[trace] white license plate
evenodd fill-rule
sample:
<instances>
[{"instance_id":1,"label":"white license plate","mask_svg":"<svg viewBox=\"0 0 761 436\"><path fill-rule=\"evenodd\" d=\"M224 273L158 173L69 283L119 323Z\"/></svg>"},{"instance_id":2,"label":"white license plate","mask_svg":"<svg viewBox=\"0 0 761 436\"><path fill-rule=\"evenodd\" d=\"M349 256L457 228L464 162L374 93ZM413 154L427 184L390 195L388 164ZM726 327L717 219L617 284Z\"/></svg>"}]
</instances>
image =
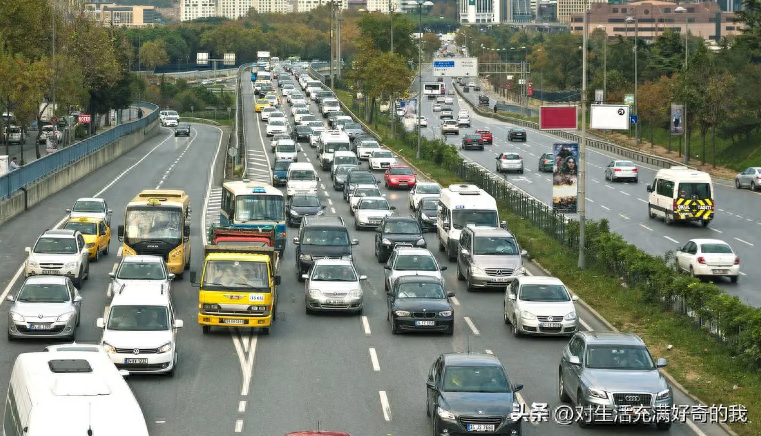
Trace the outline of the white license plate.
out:
<instances>
[{"instance_id":1,"label":"white license plate","mask_svg":"<svg viewBox=\"0 0 761 436\"><path fill-rule=\"evenodd\" d=\"M124 361L125 364L146 364L148 363L148 359L146 358L125 358Z\"/></svg>"},{"instance_id":2,"label":"white license plate","mask_svg":"<svg viewBox=\"0 0 761 436\"><path fill-rule=\"evenodd\" d=\"M728 270L722 269L715 269L711 271L713 272L711 273L716 274L728 274L729 272Z\"/></svg>"},{"instance_id":3,"label":"white license plate","mask_svg":"<svg viewBox=\"0 0 761 436\"><path fill-rule=\"evenodd\" d=\"M415 325L418 326L435 326L435 321L415 321Z\"/></svg>"},{"instance_id":4,"label":"white license plate","mask_svg":"<svg viewBox=\"0 0 761 436\"><path fill-rule=\"evenodd\" d=\"M338 305L343 304L343 301L341 300L326 300L326 304L331 305Z\"/></svg>"},{"instance_id":5,"label":"white license plate","mask_svg":"<svg viewBox=\"0 0 761 436\"><path fill-rule=\"evenodd\" d=\"M541 322L540 327L545 328L561 328L563 324L559 323L542 323Z\"/></svg>"},{"instance_id":6,"label":"white license plate","mask_svg":"<svg viewBox=\"0 0 761 436\"><path fill-rule=\"evenodd\" d=\"M242 325L243 325L247 324L247 320L237 319L221 319L222 324Z\"/></svg>"},{"instance_id":7,"label":"white license plate","mask_svg":"<svg viewBox=\"0 0 761 436\"><path fill-rule=\"evenodd\" d=\"M57 270L42 270L42 274L47 275L56 275L60 272Z\"/></svg>"},{"instance_id":8,"label":"white license plate","mask_svg":"<svg viewBox=\"0 0 761 436\"><path fill-rule=\"evenodd\" d=\"M51 324L30 324L29 326L30 330L38 330L36 331L43 330L48 330L51 328Z\"/></svg>"},{"instance_id":9,"label":"white license plate","mask_svg":"<svg viewBox=\"0 0 761 436\"><path fill-rule=\"evenodd\" d=\"M495 430L495 425L493 424L468 424L466 429L470 432L494 432Z\"/></svg>"},{"instance_id":10,"label":"white license plate","mask_svg":"<svg viewBox=\"0 0 761 436\"><path fill-rule=\"evenodd\" d=\"M491 279L491 281L502 283L502 282L506 282L508 281L508 277L499 277Z\"/></svg>"}]
</instances>

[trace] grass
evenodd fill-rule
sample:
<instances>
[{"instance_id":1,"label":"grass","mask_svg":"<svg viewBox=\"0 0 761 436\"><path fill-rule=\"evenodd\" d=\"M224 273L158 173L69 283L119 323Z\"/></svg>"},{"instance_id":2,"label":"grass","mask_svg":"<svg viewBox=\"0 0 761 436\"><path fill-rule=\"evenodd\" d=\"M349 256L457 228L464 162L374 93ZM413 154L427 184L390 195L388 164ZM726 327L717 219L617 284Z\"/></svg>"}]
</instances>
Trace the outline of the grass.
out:
<instances>
[{"instance_id":1,"label":"grass","mask_svg":"<svg viewBox=\"0 0 761 436\"><path fill-rule=\"evenodd\" d=\"M234 118L227 118L227 111L216 111L216 115L214 111L196 111L192 112L184 112L180 114L180 118L185 117L195 118L200 119L193 122L205 123L202 120L206 120L213 121L221 125L232 126L234 122ZM206 123L204 124L213 124L213 123Z\"/></svg>"},{"instance_id":2,"label":"grass","mask_svg":"<svg viewBox=\"0 0 761 436\"><path fill-rule=\"evenodd\" d=\"M642 302L639 292L626 287L616 278L595 270L594 265L584 271L577 268L577 252L559 243L526 220L521 218L505 207L500 207L500 218L505 219L523 247L527 249L534 259L560 279L619 330L636 333L645 341L655 358L664 357L669 361L668 372L685 388L708 404L742 405L747 408L748 423L729 424L731 428L741 436L753 436L761 434L761 379L756 368L750 368L740 359L736 359L723 345L707 332L696 327L691 320L681 315L663 311L658 307ZM415 149L398 141L389 139L390 130L382 117L375 131L385 139L384 144L398 153L424 173L444 186L463 182L452 172L429 161L415 159ZM338 96L349 107L352 101L348 93L338 91Z\"/></svg>"}]
</instances>

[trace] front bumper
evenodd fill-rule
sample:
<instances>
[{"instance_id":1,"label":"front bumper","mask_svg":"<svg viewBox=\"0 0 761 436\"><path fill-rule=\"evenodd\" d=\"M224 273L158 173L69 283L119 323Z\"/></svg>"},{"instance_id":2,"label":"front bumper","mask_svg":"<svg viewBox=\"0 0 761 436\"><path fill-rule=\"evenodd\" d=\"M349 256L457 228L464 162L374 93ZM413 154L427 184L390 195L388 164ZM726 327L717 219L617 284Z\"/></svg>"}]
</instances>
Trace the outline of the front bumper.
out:
<instances>
[{"instance_id":1,"label":"front bumper","mask_svg":"<svg viewBox=\"0 0 761 436\"><path fill-rule=\"evenodd\" d=\"M424 318L402 317L393 315L393 319L397 327L401 331L430 331L439 332L450 331L454 325L454 316L446 317ZM429 323L433 321L433 325L419 325L422 323Z\"/></svg>"},{"instance_id":2,"label":"front bumper","mask_svg":"<svg viewBox=\"0 0 761 436\"><path fill-rule=\"evenodd\" d=\"M221 326L241 328L260 328L272 326L272 315L253 317L255 316L235 316L212 314L198 313L198 322L200 325L213 326Z\"/></svg>"},{"instance_id":3,"label":"front bumper","mask_svg":"<svg viewBox=\"0 0 761 436\"><path fill-rule=\"evenodd\" d=\"M355 298L343 297L333 299L328 297L322 297L314 298L310 296L306 296L306 305L310 310L319 311L358 311L363 309L363 301L362 297Z\"/></svg>"},{"instance_id":4,"label":"front bumper","mask_svg":"<svg viewBox=\"0 0 761 436\"><path fill-rule=\"evenodd\" d=\"M76 315L66 322L28 322L26 319L23 323L15 321L8 315L8 335L13 338L71 338L75 334L76 328Z\"/></svg>"},{"instance_id":5,"label":"front bumper","mask_svg":"<svg viewBox=\"0 0 761 436\"><path fill-rule=\"evenodd\" d=\"M390 181L388 182L389 188L408 189L410 189L414 187L416 185L416 181L398 181L394 182Z\"/></svg>"},{"instance_id":6,"label":"front bumper","mask_svg":"<svg viewBox=\"0 0 761 436\"><path fill-rule=\"evenodd\" d=\"M190 131L175 131L175 136L185 136L189 137L190 135Z\"/></svg>"},{"instance_id":7,"label":"front bumper","mask_svg":"<svg viewBox=\"0 0 761 436\"><path fill-rule=\"evenodd\" d=\"M341 191L344 189L345 185L345 181L334 181L333 186L336 191Z\"/></svg>"},{"instance_id":8,"label":"front bumper","mask_svg":"<svg viewBox=\"0 0 761 436\"><path fill-rule=\"evenodd\" d=\"M473 288L495 288L504 289L518 277L525 275L522 273L514 273L508 276L490 276L484 273L472 273L470 283Z\"/></svg>"},{"instance_id":9,"label":"front bumper","mask_svg":"<svg viewBox=\"0 0 761 436\"><path fill-rule=\"evenodd\" d=\"M126 353L109 353L109 357L118 369L122 370L126 370L132 373L152 373L156 374L169 372L173 369L175 364L174 355L174 348L169 351L162 353L138 354ZM127 363L128 359L146 359L136 363Z\"/></svg>"},{"instance_id":10,"label":"front bumper","mask_svg":"<svg viewBox=\"0 0 761 436\"><path fill-rule=\"evenodd\" d=\"M536 319L529 320L523 318L519 318L518 328L521 334L536 335L544 335L555 336L572 335L578 331L578 317L573 320L567 320L563 318L563 320L559 322L552 322L551 324L560 326L545 327L543 326L551 323L541 322Z\"/></svg>"},{"instance_id":11,"label":"front bumper","mask_svg":"<svg viewBox=\"0 0 761 436\"><path fill-rule=\"evenodd\" d=\"M647 422L654 423L657 415L657 411L662 410L670 417L673 409L673 396L663 400L655 400L654 405L642 406L622 406L614 405L611 398L614 394L606 391L608 398L604 399L592 397L587 393L584 396L584 414L592 413L592 420L608 422ZM655 392L646 394L655 397ZM585 416L585 420L589 420L590 416ZM644 414L644 417L637 414Z\"/></svg>"},{"instance_id":12,"label":"front bumper","mask_svg":"<svg viewBox=\"0 0 761 436\"><path fill-rule=\"evenodd\" d=\"M79 264L72 268L65 268L65 266L57 269L44 269L40 267L30 267L27 262L25 269L25 276L46 275L52 275L65 276L74 279L78 277L79 269Z\"/></svg>"},{"instance_id":13,"label":"front bumper","mask_svg":"<svg viewBox=\"0 0 761 436\"><path fill-rule=\"evenodd\" d=\"M500 424L496 425L495 432L480 432L468 431L466 425L459 416L456 420L443 419L435 413L434 418L436 427L439 432L436 436L462 436L478 434L506 436L521 436L521 421L512 421L509 416L501 420ZM480 422L479 418L483 419L480 415L471 419L475 423ZM491 422L484 419L483 422Z\"/></svg>"}]
</instances>

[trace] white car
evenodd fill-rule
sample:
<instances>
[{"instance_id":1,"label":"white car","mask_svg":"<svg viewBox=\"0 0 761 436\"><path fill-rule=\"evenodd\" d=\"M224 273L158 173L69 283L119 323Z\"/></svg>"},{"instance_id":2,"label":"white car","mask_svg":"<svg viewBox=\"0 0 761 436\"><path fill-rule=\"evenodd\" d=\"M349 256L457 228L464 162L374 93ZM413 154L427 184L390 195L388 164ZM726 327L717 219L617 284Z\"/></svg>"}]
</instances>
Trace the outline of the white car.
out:
<instances>
[{"instance_id":1,"label":"white car","mask_svg":"<svg viewBox=\"0 0 761 436\"><path fill-rule=\"evenodd\" d=\"M279 140L275 150L275 160L289 160L293 162L298 162L298 154L299 148L293 140L284 140Z\"/></svg>"},{"instance_id":2,"label":"white car","mask_svg":"<svg viewBox=\"0 0 761 436\"><path fill-rule=\"evenodd\" d=\"M34 247L26 247L25 251L29 254L25 264L25 277L37 275L59 275L69 277L77 288L81 288L83 280L89 279L89 251L81 233L75 230L59 229L52 229L44 232L37 240Z\"/></svg>"},{"instance_id":3,"label":"white car","mask_svg":"<svg viewBox=\"0 0 761 436\"><path fill-rule=\"evenodd\" d=\"M605 170L605 179L614 182L621 180L630 180L636 183L638 182L638 170L636 166L633 162L625 160L616 160L609 163Z\"/></svg>"},{"instance_id":4,"label":"white car","mask_svg":"<svg viewBox=\"0 0 761 436\"><path fill-rule=\"evenodd\" d=\"M103 198L78 198L75 202L71 209L66 209L66 213L72 218L90 217L104 220L110 228L111 223L111 219L113 212L108 206L106 202Z\"/></svg>"},{"instance_id":5,"label":"white car","mask_svg":"<svg viewBox=\"0 0 761 436\"><path fill-rule=\"evenodd\" d=\"M372 153L368 160L368 164L371 170L385 170L391 165L397 164L397 159L391 151L379 149Z\"/></svg>"},{"instance_id":6,"label":"white car","mask_svg":"<svg viewBox=\"0 0 761 436\"><path fill-rule=\"evenodd\" d=\"M313 125L312 126L311 121L309 125L312 128L312 132L309 137L310 146L316 149L319 138L323 131L327 131L323 124L319 126Z\"/></svg>"},{"instance_id":7,"label":"white car","mask_svg":"<svg viewBox=\"0 0 761 436\"><path fill-rule=\"evenodd\" d=\"M265 101L266 99L270 105L271 106L278 106L279 104L279 102L277 96L270 94L264 97Z\"/></svg>"},{"instance_id":8,"label":"white car","mask_svg":"<svg viewBox=\"0 0 761 436\"><path fill-rule=\"evenodd\" d=\"M440 104L434 104L432 107L432 111L435 112L440 112L442 109L442 105Z\"/></svg>"},{"instance_id":9,"label":"white car","mask_svg":"<svg viewBox=\"0 0 761 436\"><path fill-rule=\"evenodd\" d=\"M683 246L678 248L676 252L676 259L679 270L683 271L694 277L703 278L701 277L722 276L727 277L734 283L738 282L740 271L740 259L729 245L725 241L714 239L692 239Z\"/></svg>"},{"instance_id":10,"label":"white car","mask_svg":"<svg viewBox=\"0 0 761 436\"><path fill-rule=\"evenodd\" d=\"M358 145L356 149L359 160L365 160L369 159L372 154L376 151L380 150L381 148L380 144L375 141L364 141Z\"/></svg>"},{"instance_id":11,"label":"white car","mask_svg":"<svg viewBox=\"0 0 761 436\"><path fill-rule=\"evenodd\" d=\"M449 119L443 121L441 129L442 129L442 135L446 135L451 134L459 135L459 127L458 122L454 120Z\"/></svg>"},{"instance_id":12,"label":"white car","mask_svg":"<svg viewBox=\"0 0 761 436\"><path fill-rule=\"evenodd\" d=\"M520 154L511 152L504 152L498 154L496 160L496 171L499 173L514 171L523 174L524 170L524 166L522 157Z\"/></svg>"},{"instance_id":13,"label":"white car","mask_svg":"<svg viewBox=\"0 0 761 436\"><path fill-rule=\"evenodd\" d=\"M172 110L163 110L159 112L160 123L162 126L169 127L171 126L176 127L179 121L179 115L176 111ZM174 120L170 122L166 119Z\"/></svg>"},{"instance_id":14,"label":"white car","mask_svg":"<svg viewBox=\"0 0 761 436\"><path fill-rule=\"evenodd\" d=\"M291 104L295 104L300 103L307 104L307 102L306 97L302 94L297 94L293 93L289 96L290 102Z\"/></svg>"},{"instance_id":15,"label":"white car","mask_svg":"<svg viewBox=\"0 0 761 436\"><path fill-rule=\"evenodd\" d=\"M436 278L443 283L442 271L448 268L445 266L440 266L435 257L428 249L424 248L405 246L398 246L393 250L388 262L389 269L384 269L384 286L387 292L393 288L393 284L399 277L415 275L427 276Z\"/></svg>"},{"instance_id":16,"label":"white car","mask_svg":"<svg viewBox=\"0 0 761 436\"><path fill-rule=\"evenodd\" d=\"M270 144L271 146L271 151L274 152L279 140L291 140L292 138L287 134L277 134L273 136L273 137Z\"/></svg>"},{"instance_id":17,"label":"white car","mask_svg":"<svg viewBox=\"0 0 761 436\"><path fill-rule=\"evenodd\" d=\"M270 123L277 120L287 123L287 119L284 113L283 113L279 111L275 111L277 112L271 112L268 117L267 122Z\"/></svg>"},{"instance_id":18,"label":"white car","mask_svg":"<svg viewBox=\"0 0 761 436\"><path fill-rule=\"evenodd\" d=\"M309 125L306 123L309 123L315 121L319 121L317 117L315 115L311 114L306 114L301 116L300 116L297 122L297 124L302 125Z\"/></svg>"},{"instance_id":19,"label":"white car","mask_svg":"<svg viewBox=\"0 0 761 436\"><path fill-rule=\"evenodd\" d=\"M408 192L408 201L409 207L413 210L415 210L422 199L431 197L436 198L440 197L441 187L438 183L419 182Z\"/></svg>"},{"instance_id":20,"label":"white car","mask_svg":"<svg viewBox=\"0 0 761 436\"><path fill-rule=\"evenodd\" d=\"M417 120L417 122L418 126L422 127L426 127L429 125L425 116L419 116Z\"/></svg>"},{"instance_id":21,"label":"white car","mask_svg":"<svg viewBox=\"0 0 761 436\"><path fill-rule=\"evenodd\" d=\"M308 108L304 107L301 108L293 109L292 113L295 123L298 124L301 118L306 115L312 115Z\"/></svg>"},{"instance_id":22,"label":"white car","mask_svg":"<svg viewBox=\"0 0 761 436\"><path fill-rule=\"evenodd\" d=\"M291 105L291 114L295 116L298 110L303 109L309 109L307 104L305 103L297 103Z\"/></svg>"},{"instance_id":23,"label":"white car","mask_svg":"<svg viewBox=\"0 0 761 436\"><path fill-rule=\"evenodd\" d=\"M513 324L513 335L530 334L557 335L570 336L577 332L579 320L574 304L579 298L571 295L563 283L558 278L541 276L517 276L506 289L503 306L503 316L505 324Z\"/></svg>"},{"instance_id":24,"label":"white car","mask_svg":"<svg viewBox=\"0 0 761 436\"><path fill-rule=\"evenodd\" d=\"M444 96L440 96L436 98L436 103L445 103L445 98Z\"/></svg>"},{"instance_id":25,"label":"white car","mask_svg":"<svg viewBox=\"0 0 761 436\"><path fill-rule=\"evenodd\" d=\"M270 106L263 108L260 112L261 120L265 122L269 119L270 115L275 112L280 112L274 107Z\"/></svg>"},{"instance_id":26,"label":"white car","mask_svg":"<svg viewBox=\"0 0 761 436\"><path fill-rule=\"evenodd\" d=\"M288 134L288 127L286 121L275 120L268 123L266 129L266 134L268 137L280 133Z\"/></svg>"},{"instance_id":27,"label":"white car","mask_svg":"<svg viewBox=\"0 0 761 436\"><path fill-rule=\"evenodd\" d=\"M471 81L472 82L469 82L467 86L470 87L474 87L476 86L475 82Z\"/></svg>"},{"instance_id":28,"label":"white car","mask_svg":"<svg viewBox=\"0 0 761 436\"><path fill-rule=\"evenodd\" d=\"M390 205L387 199L383 197L363 197L359 202L355 210L355 229L359 230L363 228L374 228L379 226L383 218L392 215L396 208Z\"/></svg>"},{"instance_id":29,"label":"white car","mask_svg":"<svg viewBox=\"0 0 761 436\"><path fill-rule=\"evenodd\" d=\"M465 109L463 109L458 111L458 117L464 116L469 117L469 111Z\"/></svg>"},{"instance_id":30,"label":"white car","mask_svg":"<svg viewBox=\"0 0 761 436\"><path fill-rule=\"evenodd\" d=\"M468 127L468 129L471 125L471 121L469 116L467 115L459 115L457 119L457 125L460 127Z\"/></svg>"},{"instance_id":31,"label":"white car","mask_svg":"<svg viewBox=\"0 0 761 436\"><path fill-rule=\"evenodd\" d=\"M287 85L283 85L282 89L282 93L284 96L288 96L289 95L296 90L294 86L290 84L285 84Z\"/></svg>"},{"instance_id":32,"label":"white car","mask_svg":"<svg viewBox=\"0 0 761 436\"><path fill-rule=\"evenodd\" d=\"M453 105L454 101L453 97L447 96L444 103L447 105ZM451 89L450 92L453 92Z\"/></svg>"},{"instance_id":33,"label":"white car","mask_svg":"<svg viewBox=\"0 0 761 436\"><path fill-rule=\"evenodd\" d=\"M171 283L175 278L175 274L169 272L163 259L161 256L147 255L136 255L132 256L123 257L116 271L108 273L111 280L107 292L107 296L111 296L115 293L120 293L129 288L136 288L138 293L149 289L158 288L159 292L163 289L171 299Z\"/></svg>"},{"instance_id":34,"label":"white car","mask_svg":"<svg viewBox=\"0 0 761 436\"><path fill-rule=\"evenodd\" d=\"M365 184L361 184L359 185L355 185L353 189L348 193L349 199L350 213L354 214L354 210L355 210L360 200L365 197L386 197L381 192L377 185Z\"/></svg>"}]
</instances>

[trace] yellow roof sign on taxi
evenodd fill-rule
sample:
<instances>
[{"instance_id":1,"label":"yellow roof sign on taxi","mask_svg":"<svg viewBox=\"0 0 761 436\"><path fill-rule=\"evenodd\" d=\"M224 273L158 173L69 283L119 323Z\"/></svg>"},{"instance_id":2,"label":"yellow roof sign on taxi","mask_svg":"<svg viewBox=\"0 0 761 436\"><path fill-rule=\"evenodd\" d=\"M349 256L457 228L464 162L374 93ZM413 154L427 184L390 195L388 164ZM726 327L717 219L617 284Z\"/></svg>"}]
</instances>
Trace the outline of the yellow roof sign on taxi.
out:
<instances>
[{"instance_id":1,"label":"yellow roof sign on taxi","mask_svg":"<svg viewBox=\"0 0 761 436\"><path fill-rule=\"evenodd\" d=\"M162 201L157 198L150 198L147 202L148 206L149 205L153 206L160 205Z\"/></svg>"}]
</instances>

